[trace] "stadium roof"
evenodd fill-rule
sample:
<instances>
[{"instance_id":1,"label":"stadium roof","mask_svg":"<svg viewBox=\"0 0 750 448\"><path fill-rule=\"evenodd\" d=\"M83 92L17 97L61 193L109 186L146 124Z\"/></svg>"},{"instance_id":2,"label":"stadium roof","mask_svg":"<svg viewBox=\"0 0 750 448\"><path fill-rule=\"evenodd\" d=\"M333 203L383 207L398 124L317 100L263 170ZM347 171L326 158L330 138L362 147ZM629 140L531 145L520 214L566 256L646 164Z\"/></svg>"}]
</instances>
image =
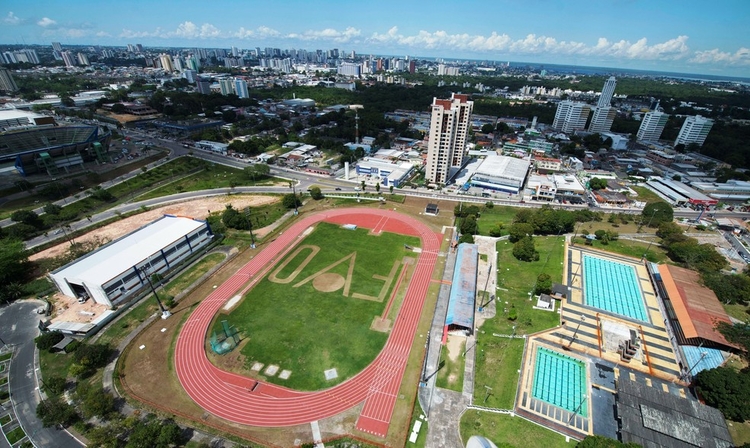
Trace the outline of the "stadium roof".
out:
<instances>
[{"instance_id":1,"label":"stadium roof","mask_svg":"<svg viewBox=\"0 0 750 448\"><path fill-rule=\"evenodd\" d=\"M474 319L474 309L476 293L476 286L478 262L478 247L476 244L462 243L458 246L445 325L463 327L473 333Z\"/></svg>"},{"instance_id":2,"label":"stadium roof","mask_svg":"<svg viewBox=\"0 0 750 448\"><path fill-rule=\"evenodd\" d=\"M170 215L165 216L125 236L106 245L76 261L52 272L56 276L61 276L72 281L89 282L96 284L103 284L122 273L129 268L142 264L156 252L206 224L205 222L186 217L181 217Z\"/></svg>"},{"instance_id":3,"label":"stadium roof","mask_svg":"<svg viewBox=\"0 0 750 448\"><path fill-rule=\"evenodd\" d=\"M698 401L662 391L661 388L653 387L631 380L625 375L620 375L617 384L617 415L621 423L620 436L624 443L633 442L645 447L659 447L674 448L690 446L709 448L730 447L734 446L724 418L720 411L702 404Z\"/></svg>"},{"instance_id":4,"label":"stadium roof","mask_svg":"<svg viewBox=\"0 0 750 448\"><path fill-rule=\"evenodd\" d=\"M688 269L663 264L659 266L659 273L678 320L686 339L702 338L725 346L733 347L715 327L718 322L732 323L713 291L699 284L699 273Z\"/></svg>"}]
</instances>

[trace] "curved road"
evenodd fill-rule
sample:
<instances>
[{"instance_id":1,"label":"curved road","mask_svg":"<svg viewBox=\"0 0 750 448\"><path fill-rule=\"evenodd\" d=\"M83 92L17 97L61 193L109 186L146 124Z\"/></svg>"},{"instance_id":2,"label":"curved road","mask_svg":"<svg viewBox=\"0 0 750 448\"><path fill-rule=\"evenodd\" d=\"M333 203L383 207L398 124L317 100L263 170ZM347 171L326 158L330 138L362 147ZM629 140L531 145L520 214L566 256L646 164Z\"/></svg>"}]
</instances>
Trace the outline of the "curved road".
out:
<instances>
[{"instance_id":1,"label":"curved road","mask_svg":"<svg viewBox=\"0 0 750 448\"><path fill-rule=\"evenodd\" d=\"M77 448L84 446L65 431L54 428L44 428L36 416L36 408L40 400L37 385L37 377L34 366L34 339L38 334L39 315L35 311L41 306L41 302L35 301L20 301L0 308L0 328L2 328L2 339L7 343L15 346L15 351L11 362L9 374L9 384L13 406L17 417L20 424L35 446L42 447Z\"/></svg>"},{"instance_id":2,"label":"curved road","mask_svg":"<svg viewBox=\"0 0 750 448\"><path fill-rule=\"evenodd\" d=\"M187 320L180 333L175 349L175 367L179 380L189 395L200 407L217 416L238 423L256 426L289 426L312 422L338 414L364 401L365 405L357 422L358 429L383 437L387 434L393 409L406 365L441 242L439 235L417 220L391 211L371 209L338 209L309 216L295 223L203 301ZM228 299L236 294L244 294L259 279L258 274L285 255L304 230L320 221L355 224L379 232L384 230L419 236L422 242L422 251L416 264L416 268L392 331L382 351L370 365L352 378L327 390L316 392L301 392L266 383L256 384L255 380L220 370L209 361L205 349L205 338L212 318Z\"/></svg>"}]
</instances>

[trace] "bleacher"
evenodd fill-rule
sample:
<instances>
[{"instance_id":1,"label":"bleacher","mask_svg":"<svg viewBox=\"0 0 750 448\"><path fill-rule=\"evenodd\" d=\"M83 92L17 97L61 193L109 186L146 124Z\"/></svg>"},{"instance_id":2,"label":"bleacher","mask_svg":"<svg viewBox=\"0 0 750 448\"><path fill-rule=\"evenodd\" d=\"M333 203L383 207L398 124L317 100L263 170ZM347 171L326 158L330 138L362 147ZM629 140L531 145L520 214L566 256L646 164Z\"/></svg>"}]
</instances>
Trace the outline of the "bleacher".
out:
<instances>
[{"instance_id":1,"label":"bleacher","mask_svg":"<svg viewBox=\"0 0 750 448\"><path fill-rule=\"evenodd\" d=\"M63 127L47 128L0 134L0 158L10 158L20 154L24 154L68 146L78 145L84 143L96 141L98 134L98 127L94 126L69 126Z\"/></svg>"}]
</instances>

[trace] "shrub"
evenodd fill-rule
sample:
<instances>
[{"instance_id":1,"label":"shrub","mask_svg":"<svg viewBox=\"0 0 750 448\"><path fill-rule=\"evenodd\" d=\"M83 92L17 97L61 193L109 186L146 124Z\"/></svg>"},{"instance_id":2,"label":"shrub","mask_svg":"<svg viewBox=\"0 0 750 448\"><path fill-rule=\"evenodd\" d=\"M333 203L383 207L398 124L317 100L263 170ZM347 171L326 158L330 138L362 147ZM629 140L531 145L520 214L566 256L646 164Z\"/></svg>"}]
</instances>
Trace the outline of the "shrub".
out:
<instances>
[{"instance_id":1,"label":"shrub","mask_svg":"<svg viewBox=\"0 0 750 448\"><path fill-rule=\"evenodd\" d=\"M70 353L75 352L77 348L81 345L81 342L77 340L74 340L64 348L65 353Z\"/></svg>"}]
</instances>

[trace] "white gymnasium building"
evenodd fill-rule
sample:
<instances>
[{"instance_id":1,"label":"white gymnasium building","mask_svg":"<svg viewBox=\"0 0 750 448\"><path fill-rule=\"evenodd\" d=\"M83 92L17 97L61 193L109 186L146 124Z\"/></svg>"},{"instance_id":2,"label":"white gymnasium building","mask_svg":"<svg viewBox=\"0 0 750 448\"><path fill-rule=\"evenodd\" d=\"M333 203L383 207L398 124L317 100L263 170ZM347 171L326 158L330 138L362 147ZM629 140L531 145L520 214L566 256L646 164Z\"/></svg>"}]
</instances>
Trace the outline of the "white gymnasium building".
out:
<instances>
[{"instance_id":1,"label":"white gymnasium building","mask_svg":"<svg viewBox=\"0 0 750 448\"><path fill-rule=\"evenodd\" d=\"M187 217L164 215L164 216L50 273L49 276L61 293L67 296L86 299L91 298L97 303L109 306L126 300L133 294L148 286L147 277L156 273L163 274L209 244L214 236L207 222Z\"/></svg>"}]
</instances>

